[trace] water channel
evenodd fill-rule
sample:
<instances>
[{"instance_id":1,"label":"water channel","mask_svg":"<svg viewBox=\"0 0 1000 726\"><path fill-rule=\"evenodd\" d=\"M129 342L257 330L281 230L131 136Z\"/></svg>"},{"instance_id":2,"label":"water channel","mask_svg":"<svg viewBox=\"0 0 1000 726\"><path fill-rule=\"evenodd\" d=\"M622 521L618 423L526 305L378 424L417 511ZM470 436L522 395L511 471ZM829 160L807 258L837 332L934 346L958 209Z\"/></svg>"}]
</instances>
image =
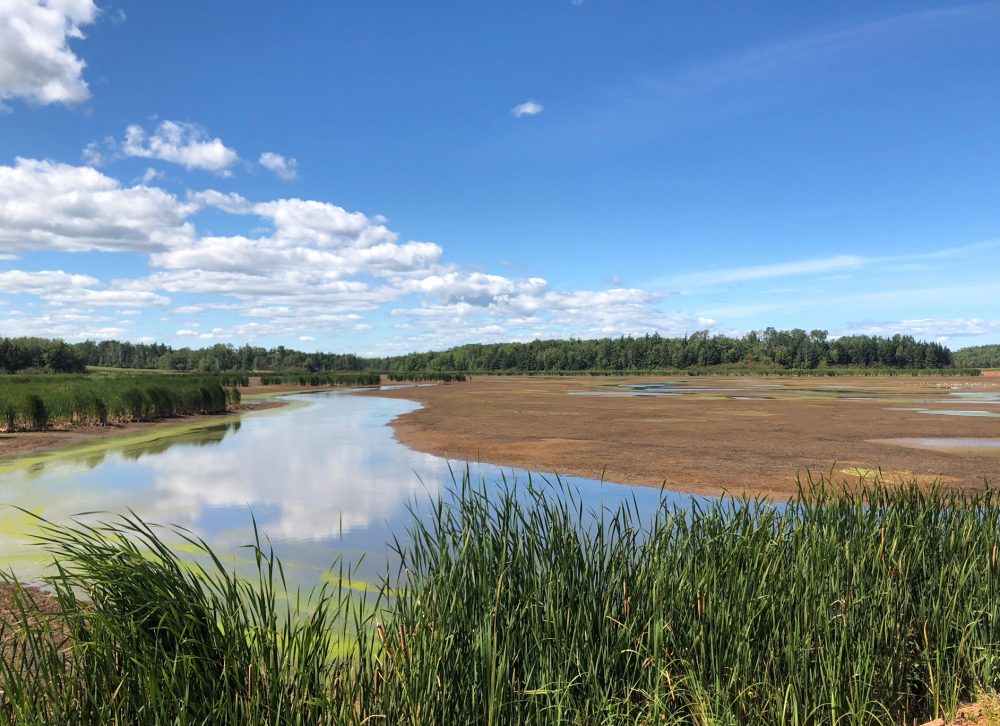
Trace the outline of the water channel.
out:
<instances>
[{"instance_id":1,"label":"water channel","mask_svg":"<svg viewBox=\"0 0 1000 726\"><path fill-rule=\"evenodd\" d=\"M243 545L252 541L251 513L284 562L290 583L308 587L321 581L338 556L351 563L361 562L360 575L374 580L385 570L392 534L402 538L412 517L407 502L426 502L451 484L454 470L460 475L467 465L411 450L394 440L389 422L419 405L409 401L331 392L287 397L291 406L245 415L239 419L136 444L113 443L101 449L61 454L0 473L0 567L29 582L45 571L46 557L30 540L39 524L21 508L59 524L85 512L84 521L107 520L130 510L149 521L186 527L239 567L251 561ZM660 500L661 491L565 476L562 483L576 488L587 508L634 500L640 511L652 511ZM501 479L526 481L528 472L471 464L470 474L493 485ZM662 493L681 504L690 500L686 494Z\"/></svg>"}]
</instances>

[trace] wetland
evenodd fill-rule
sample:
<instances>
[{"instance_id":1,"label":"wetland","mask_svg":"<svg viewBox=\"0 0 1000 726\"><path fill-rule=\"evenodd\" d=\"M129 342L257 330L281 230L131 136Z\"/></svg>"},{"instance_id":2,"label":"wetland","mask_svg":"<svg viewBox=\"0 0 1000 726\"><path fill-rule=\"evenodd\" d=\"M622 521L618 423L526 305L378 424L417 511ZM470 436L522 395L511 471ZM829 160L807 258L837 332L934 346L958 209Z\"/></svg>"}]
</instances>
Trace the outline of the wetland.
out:
<instances>
[{"instance_id":1,"label":"wetland","mask_svg":"<svg viewBox=\"0 0 1000 726\"><path fill-rule=\"evenodd\" d=\"M360 395L403 398L423 404L394 420L397 439L413 448L458 460L483 461L501 465L709 495L725 491L788 498L797 493L796 474L811 470L842 478L880 470L890 479L940 480L950 486L970 489L982 487L984 478L1000 480L1000 459L989 445L948 447L934 441L957 439L1000 440L1000 381L992 377L863 377L830 379L793 377L646 378L584 377L478 377L463 385L364 393Z\"/></svg>"}]
</instances>

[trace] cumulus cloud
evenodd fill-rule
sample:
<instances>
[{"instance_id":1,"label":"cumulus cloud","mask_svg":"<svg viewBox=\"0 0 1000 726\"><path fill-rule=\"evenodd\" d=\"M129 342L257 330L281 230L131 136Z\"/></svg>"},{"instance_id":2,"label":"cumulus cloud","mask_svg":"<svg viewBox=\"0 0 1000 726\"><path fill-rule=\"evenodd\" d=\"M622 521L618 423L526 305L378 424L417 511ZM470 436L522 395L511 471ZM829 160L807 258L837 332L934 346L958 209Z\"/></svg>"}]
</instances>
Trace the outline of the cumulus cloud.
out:
<instances>
[{"instance_id":1,"label":"cumulus cloud","mask_svg":"<svg viewBox=\"0 0 1000 726\"><path fill-rule=\"evenodd\" d=\"M254 206L244 197L236 193L223 193L210 189L197 192L193 192L188 195L189 200L199 205L210 206L232 214L240 215L250 213Z\"/></svg>"},{"instance_id":2,"label":"cumulus cloud","mask_svg":"<svg viewBox=\"0 0 1000 726\"><path fill-rule=\"evenodd\" d=\"M140 307L169 304L169 299L150 291L127 289L100 288L101 282L96 278L86 275L68 273L61 270L48 270L31 272L20 270L0 271L0 293L29 295L38 297L54 306L73 306L77 309L88 309L106 307ZM123 314L138 313L134 310L118 313Z\"/></svg>"},{"instance_id":3,"label":"cumulus cloud","mask_svg":"<svg viewBox=\"0 0 1000 726\"><path fill-rule=\"evenodd\" d=\"M67 273L63 271L50 271L28 272L20 270L0 271L0 293L41 295L60 290L69 290L97 285L98 280L90 276Z\"/></svg>"},{"instance_id":4,"label":"cumulus cloud","mask_svg":"<svg viewBox=\"0 0 1000 726\"><path fill-rule=\"evenodd\" d=\"M232 175L231 169L239 159L236 151L228 147L218 138L211 138L204 128L196 124L165 120L160 123L152 133L148 133L142 126L135 124L127 126L124 139L120 145L120 152L126 156L162 160L180 165L189 170L196 169L206 170L224 176Z\"/></svg>"},{"instance_id":5,"label":"cumulus cloud","mask_svg":"<svg viewBox=\"0 0 1000 726\"><path fill-rule=\"evenodd\" d=\"M708 318L682 314L668 315L658 305L671 294L650 292L632 288L617 288L605 290L556 291L542 278L513 279L497 275L453 270L407 282L406 289L428 295L415 307L396 307L390 314L398 320L395 327L404 334L397 344L398 348L450 345L478 340L529 339L541 337L642 335L648 333L678 334L715 326L715 321Z\"/></svg>"},{"instance_id":6,"label":"cumulus cloud","mask_svg":"<svg viewBox=\"0 0 1000 726\"><path fill-rule=\"evenodd\" d=\"M41 335L69 340L136 339L133 329L107 316L96 316L88 311L83 312L56 310L37 314L27 315L13 310L8 318L0 318L0 329L4 330L4 335L13 337Z\"/></svg>"},{"instance_id":7,"label":"cumulus cloud","mask_svg":"<svg viewBox=\"0 0 1000 726\"><path fill-rule=\"evenodd\" d=\"M34 295L55 308L89 311L90 320L108 329L130 324L124 313L117 319L101 320L100 309L134 310L171 304L167 295L199 296L174 309L174 314L201 315L224 309L237 320L214 325L188 321L176 325L176 335L204 341L243 341L264 338L313 337L322 332L349 335L373 329L361 316L390 308L400 345L411 349L490 339L687 332L713 326L714 321L694 316L664 314L660 307L669 294L619 287L606 290L555 290L541 277L513 277L465 269L445 261L443 248L433 242L401 241L382 216L351 211L324 201L290 198L259 202L211 189L189 192L183 200L153 186L153 177L129 188L94 168L20 159L13 168L0 166L0 245L13 250L128 252L142 254L152 269L147 276L108 282L64 272L31 273L15 271L0 274L0 293ZM206 206L245 220L243 234L198 234L193 219Z\"/></svg>"},{"instance_id":8,"label":"cumulus cloud","mask_svg":"<svg viewBox=\"0 0 1000 726\"><path fill-rule=\"evenodd\" d=\"M298 163L296 159L292 157L285 157L279 154L272 152L263 152L259 158L258 163L265 168L272 172L281 179L288 181L296 179L298 175Z\"/></svg>"},{"instance_id":9,"label":"cumulus cloud","mask_svg":"<svg viewBox=\"0 0 1000 726\"><path fill-rule=\"evenodd\" d=\"M124 187L116 180L90 167L80 167L53 162L18 158L14 166L0 166L0 248L10 252L31 250L151 252L185 244L193 239L194 230L187 217L195 208L160 189L143 185Z\"/></svg>"},{"instance_id":10,"label":"cumulus cloud","mask_svg":"<svg viewBox=\"0 0 1000 726\"><path fill-rule=\"evenodd\" d=\"M511 111L514 116L520 118L526 116L532 116L540 114L544 110L544 106L532 100L528 100L515 106Z\"/></svg>"},{"instance_id":11,"label":"cumulus cloud","mask_svg":"<svg viewBox=\"0 0 1000 726\"><path fill-rule=\"evenodd\" d=\"M84 101L90 97L89 87L83 77L85 63L69 47L69 40L83 38L82 27L94 21L98 11L92 0L0 0L0 100L18 98L39 104L63 103L68 104Z\"/></svg>"},{"instance_id":12,"label":"cumulus cloud","mask_svg":"<svg viewBox=\"0 0 1000 726\"><path fill-rule=\"evenodd\" d=\"M65 290L51 291L41 296L53 304L60 305L69 304L90 307L144 306L155 305L164 306L169 304L169 299L149 291L105 289L100 290L90 289Z\"/></svg>"}]
</instances>

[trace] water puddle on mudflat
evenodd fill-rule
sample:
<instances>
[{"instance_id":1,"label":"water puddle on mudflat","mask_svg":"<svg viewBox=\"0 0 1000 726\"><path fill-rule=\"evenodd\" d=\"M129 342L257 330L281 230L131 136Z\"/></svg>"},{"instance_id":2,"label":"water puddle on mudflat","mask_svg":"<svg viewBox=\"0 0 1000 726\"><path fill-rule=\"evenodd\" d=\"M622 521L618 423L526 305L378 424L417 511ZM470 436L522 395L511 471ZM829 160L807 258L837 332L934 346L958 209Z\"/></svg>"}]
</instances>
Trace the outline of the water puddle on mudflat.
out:
<instances>
[{"instance_id":1,"label":"water puddle on mudflat","mask_svg":"<svg viewBox=\"0 0 1000 726\"><path fill-rule=\"evenodd\" d=\"M803 387L781 383L743 382L730 386L691 386L687 381L666 381L651 383L629 384L605 384L595 390L567 392L569 396L618 398L623 397L668 398L683 396L706 400L797 400L808 399L909 404L941 404L989 406L1000 405L1000 391L957 391L953 390L935 391L917 391L873 390L848 384L826 384L814 387ZM988 411L946 412L920 407L919 412L932 414L992 417L993 413ZM886 410L919 410L907 408L894 408Z\"/></svg>"},{"instance_id":2,"label":"water puddle on mudflat","mask_svg":"<svg viewBox=\"0 0 1000 726\"><path fill-rule=\"evenodd\" d=\"M981 410L961 410L939 409L913 408L901 407L893 407L884 409L890 411L907 411L916 412L922 414L967 417L989 417L1000 418L1000 413Z\"/></svg>"},{"instance_id":3,"label":"water puddle on mudflat","mask_svg":"<svg viewBox=\"0 0 1000 726\"><path fill-rule=\"evenodd\" d=\"M871 440L877 443L881 443L910 448L941 452L950 454L1000 457L1000 438L894 438L890 439L877 439Z\"/></svg>"}]
</instances>

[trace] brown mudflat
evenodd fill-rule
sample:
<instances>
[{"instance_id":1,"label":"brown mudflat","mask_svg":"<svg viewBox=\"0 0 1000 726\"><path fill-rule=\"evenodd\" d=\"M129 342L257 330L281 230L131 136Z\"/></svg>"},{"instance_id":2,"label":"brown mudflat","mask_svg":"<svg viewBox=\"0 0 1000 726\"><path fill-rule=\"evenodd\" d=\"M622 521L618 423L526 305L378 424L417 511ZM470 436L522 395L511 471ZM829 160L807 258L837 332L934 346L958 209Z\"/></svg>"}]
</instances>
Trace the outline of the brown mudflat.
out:
<instances>
[{"instance_id":1,"label":"brown mudflat","mask_svg":"<svg viewBox=\"0 0 1000 726\"><path fill-rule=\"evenodd\" d=\"M953 453L896 444L894 439L1000 439L1000 393L1000 382L995 378L884 377L748 378L606 378L478 377L464 383L360 393L413 400L424 406L393 421L397 439L412 448L461 461L477 461L536 470L703 493L752 492L787 498L796 492L796 473L834 471L836 478L851 480L879 469L890 478L933 480L964 488L982 488L984 477L1000 483L1000 458L990 446ZM670 383L669 395L634 396L623 385Z\"/></svg>"}]
</instances>

